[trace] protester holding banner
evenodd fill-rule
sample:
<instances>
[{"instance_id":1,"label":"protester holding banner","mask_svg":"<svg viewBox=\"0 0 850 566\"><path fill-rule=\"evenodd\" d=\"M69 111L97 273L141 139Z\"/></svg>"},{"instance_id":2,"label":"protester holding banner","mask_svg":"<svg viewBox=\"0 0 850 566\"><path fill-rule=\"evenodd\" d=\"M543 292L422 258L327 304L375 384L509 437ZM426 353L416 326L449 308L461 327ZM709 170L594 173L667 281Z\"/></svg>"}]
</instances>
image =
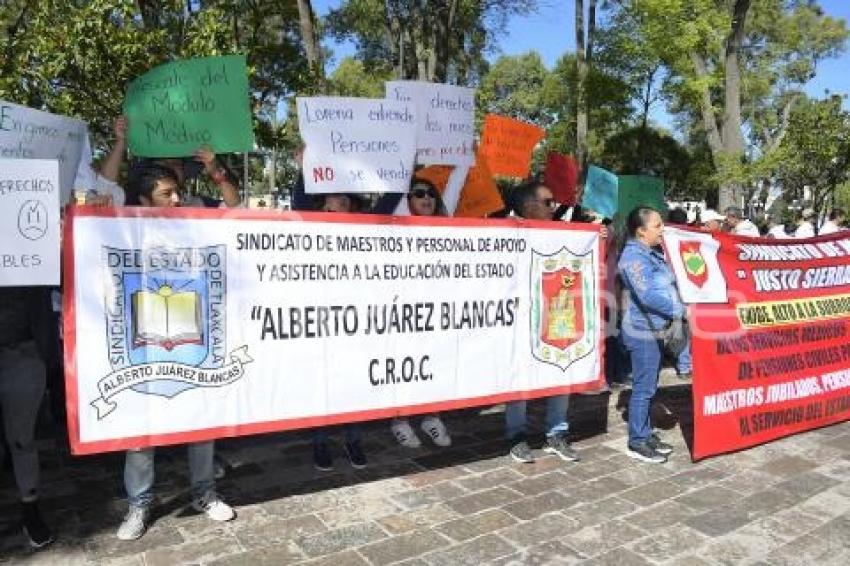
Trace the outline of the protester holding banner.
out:
<instances>
[{"instance_id":1,"label":"protester holding banner","mask_svg":"<svg viewBox=\"0 0 850 566\"><path fill-rule=\"evenodd\" d=\"M186 160L178 158L165 158L152 160L153 163L170 168L178 178L180 185L184 187L186 181L197 176L201 172L196 164L201 164L205 173L221 192L222 200L200 197L195 197L191 200L186 200L183 206L216 207L226 206L230 208L237 207L241 204L238 188L227 171L218 164L216 154L208 147L201 147L194 153L193 160Z\"/></svg>"},{"instance_id":2,"label":"protester holding banner","mask_svg":"<svg viewBox=\"0 0 850 566\"><path fill-rule=\"evenodd\" d=\"M754 237L759 237L760 233L757 227L748 219L744 215L743 211L738 207L732 206L725 209L726 219L726 224L728 225L730 233L737 235L749 236Z\"/></svg>"},{"instance_id":3,"label":"protester holding banner","mask_svg":"<svg viewBox=\"0 0 850 566\"><path fill-rule=\"evenodd\" d=\"M155 478L154 461L155 448L131 450L126 453L124 476L124 485L128 496L129 510L117 532L117 537L122 540L134 540L143 536L151 519L151 509L154 502L153 487ZM192 506L215 521L229 521L236 517L234 510L219 498L215 490L214 471L214 441L189 444L187 448L193 501ZM133 169L128 184L127 204L156 207L176 207L181 205L181 188L179 179L172 169L149 163Z\"/></svg>"},{"instance_id":4,"label":"protester holding banner","mask_svg":"<svg viewBox=\"0 0 850 566\"><path fill-rule=\"evenodd\" d=\"M571 446L567 438L568 425L567 414L569 395L555 395L546 398L546 443L543 448L545 452L553 453L563 460L575 462L580 460L579 455ZM514 213L518 216L530 220L552 220L556 204L551 190L541 183L534 181L515 188L513 194ZM510 456L515 460L522 463L533 463L535 459L526 439L527 415L527 400L519 400L506 403L506 435L510 444Z\"/></svg>"},{"instance_id":5,"label":"protester holding banner","mask_svg":"<svg viewBox=\"0 0 850 566\"><path fill-rule=\"evenodd\" d=\"M653 433L650 418L651 403L656 391L661 364L663 345L657 334L669 326L671 321L684 315L685 310L674 285L673 275L661 250L663 223L659 212L647 207L638 207L630 212L627 218L627 232L629 237L619 261L620 274L627 292L626 311L622 323L623 341L630 354L633 373L633 383L628 412L628 455L636 459L651 463L664 463L673 449Z\"/></svg>"},{"instance_id":6,"label":"protester holding banner","mask_svg":"<svg viewBox=\"0 0 850 566\"><path fill-rule=\"evenodd\" d=\"M0 287L0 407L3 417L3 426L11 455L15 476L21 499L21 516L23 530L33 547L40 548L53 541L53 535L42 519L38 505L40 481L40 465L34 437L37 418L45 388L46 374L44 358L55 345L50 339L53 334L47 324L53 320L48 290L35 287Z\"/></svg>"},{"instance_id":7,"label":"protester holding banner","mask_svg":"<svg viewBox=\"0 0 850 566\"><path fill-rule=\"evenodd\" d=\"M124 162L127 146L126 138L127 130L127 119L123 116L119 116L113 121L114 143L107 156L97 169L93 168L94 176L91 189L86 195L86 205L122 206L125 204L125 192L118 183L121 166Z\"/></svg>"},{"instance_id":8,"label":"protester holding banner","mask_svg":"<svg viewBox=\"0 0 850 566\"><path fill-rule=\"evenodd\" d=\"M358 423L348 423L343 426L345 437L344 449L351 465L354 469L362 469L367 466L368 461L361 444L362 430ZM329 444L329 428L325 427L315 428L313 435L313 447L314 467L320 471L330 471L334 468L332 455ZM335 194L331 193L323 196L320 210L324 212L351 213L359 212L363 204L359 196L355 194Z\"/></svg>"},{"instance_id":9,"label":"protester holding banner","mask_svg":"<svg viewBox=\"0 0 850 566\"><path fill-rule=\"evenodd\" d=\"M437 189L430 181L414 178L409 192L407 196L409 210L412 216L447 216L447 212ZM422 421L420 426L436 445L442 447L447 447L451 445L451 437L439 415L440 414L428 414ZM406 417L394 418L391 424L391 430L400 445L410 448L419 448L422 443Z\"/></svg>"}]
</instances>

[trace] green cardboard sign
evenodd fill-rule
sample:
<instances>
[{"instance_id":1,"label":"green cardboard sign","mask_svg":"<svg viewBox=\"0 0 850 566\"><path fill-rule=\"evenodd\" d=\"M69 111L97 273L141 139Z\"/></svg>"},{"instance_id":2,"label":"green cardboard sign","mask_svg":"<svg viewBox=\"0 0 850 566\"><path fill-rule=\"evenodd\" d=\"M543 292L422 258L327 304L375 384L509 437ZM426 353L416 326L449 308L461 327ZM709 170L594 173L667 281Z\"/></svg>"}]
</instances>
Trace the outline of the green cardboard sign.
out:
<instances>
[{"instance_id":1,"label":"green cardboard sign","mask_svg":"<svg viewBox=\"0 0 850 566\"><path fill-rule=\"evenodd\" d=\"M639 206L649 206L660 212L662 218L666 218L667 206L664 197L664 180L656 177L637 175L620 175L618 179L618 212L615 218L616 224L620 226L624 225L626 216L635 208Z\"/></svg>"},{"instance_id":2,"label":"green cardboard sign","mask_svg":"<svg viewBox=\"0 0 850 566\"><path fill-rule=\"evenodd\" d=\"M179 157L192 155L200 146L209 145L216 153L247 152L255 148L250 110L246 58L241 55L181 60L159 66L132 81L128 87L123 110L129 122L129 148L134 155L144 157Z\"/></svg>"}]
</instances>

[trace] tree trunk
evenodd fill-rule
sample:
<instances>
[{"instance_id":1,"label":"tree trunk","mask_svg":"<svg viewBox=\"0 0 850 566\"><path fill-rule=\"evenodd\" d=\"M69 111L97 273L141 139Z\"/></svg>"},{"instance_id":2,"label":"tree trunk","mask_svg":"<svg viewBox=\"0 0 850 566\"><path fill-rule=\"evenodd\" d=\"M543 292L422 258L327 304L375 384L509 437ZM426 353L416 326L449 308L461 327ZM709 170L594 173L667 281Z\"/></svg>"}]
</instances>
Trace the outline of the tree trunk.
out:
<instances>
[{"instance_id":1,"label":"tree trunk","mask_svg":"<svg viewBox=\"0 0 850 566\"><path fill-rule=\"evenodd\" d=\"M440 7L434 30L434 45L435 65L432 79L436 82L446 83L448 79L449 58L451 53L452 31L458 0L445 0L440 3Z\"/></svg>"},{"instance_id":2,"label":"tree trunk","mask_svg":"<svg viewBox=\"0 0 850 566\"><path fill-rule=\"evenodd\" d=\"M576 153L577 160L582 170L586 169L587 161L587 123L586 100L586 79L587 71L585 57L584 4L584 0L575 0L575 7L576 58L578 82L577 88Z\"/></svg>"},{"instance_id":3,"label":"tree trunk","mask_svg":"<svg viewBox=\"0 0 850 566\"><path fill-rule=\"evenodd\" d=\"M314 23L314 13L311 4L311 0L297 0L301 37L307 58L308 63L312 71L315 72L320 81L320 91L325 92L324 70L320 46L316 35Z\"/></svg>"},{"instance_id":4,"label":"tree trunk","mask_svg":"<svg viewBox=\"0 0 850 566\"><path fill-rule=\"evenodd\" d=\"M724 64L725 78L724 93L724 111L721 132L724 154L730 159L740 159L744 157L745 143L742 128L741 105L741 88L740 51L743 46L746 16L750 6L750 0L736 0L733 11L732 30L726 41L726 46ZM740 206L743 193L742 187L736 183L726 182L721 185L719 199L720 209L724 210L727 206Z\"/></svg>"}]
</instances>

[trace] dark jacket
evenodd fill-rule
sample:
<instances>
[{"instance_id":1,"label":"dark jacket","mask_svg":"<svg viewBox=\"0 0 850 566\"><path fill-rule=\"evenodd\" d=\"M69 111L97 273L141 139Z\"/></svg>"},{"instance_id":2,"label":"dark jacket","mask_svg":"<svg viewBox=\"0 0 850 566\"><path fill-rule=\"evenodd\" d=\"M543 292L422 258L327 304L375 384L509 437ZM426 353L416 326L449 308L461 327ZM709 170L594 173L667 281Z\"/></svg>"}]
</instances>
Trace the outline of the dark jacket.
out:
<instances>
[{"instance_id":1,"label":"dark jacket","mask_svg":"<svg viewBox=\"0 0 850 566\"><path fill-rule=\"evenodd\" d=\"M0 347L11 347L33 339L43 360L54 360L58 355L58 330L56 317L52 309L51 298L51 289L47 287L0 287Z\"/></svg>"}]
</instances>

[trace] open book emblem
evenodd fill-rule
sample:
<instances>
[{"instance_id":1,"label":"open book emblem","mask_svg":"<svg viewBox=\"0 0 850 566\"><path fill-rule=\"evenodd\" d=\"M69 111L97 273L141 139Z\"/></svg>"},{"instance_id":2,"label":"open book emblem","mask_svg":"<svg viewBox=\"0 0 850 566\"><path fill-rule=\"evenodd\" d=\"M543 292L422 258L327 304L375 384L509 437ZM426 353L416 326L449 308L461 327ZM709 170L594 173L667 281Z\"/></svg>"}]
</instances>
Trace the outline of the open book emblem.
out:
<instances>
[{"instance_id":1,"label":"open book emblem","mask_svg":"<svg viewBox=\"0 0 850 566\"><path fill-rule=\"evenodd\" d=\"M594 313L598 307L598 299L594 276L597 259L596 254L592 251L580 256L563 247L550 255L532 251L531 268L531 310L530 314L532 355L539 361L554 365L564 370L577 360L586 356L594 350L595 322Z\"/></svg>"},{"instance_id":2,"label":"open book emblem","mask_svg":"<svg viewBox=\"0 0 850 566\"><path fill-rule=\"evenodd\" d=\"M103 419L118 407L114 397L126 390L171 399L191 389L227 386L244 376L243 365L252 361L245 346L235 348L228 343L226 330L227 292L226 246L214 245L203 247L124 249L104 247L102 253L105 271L105 335L111 372L98 380L99 397L90 403Z\"/></svg>"},{"instance_id":3,"label":"open book emblem","mask_svg":"<svg viewBox=\"0 0 850 566\"><path fill-rule=\"evenodd\" d=\"M170 285L164 284L155 291L142 290L132 294L132 310L133 346L158 345L170 352L176 346L186 344L203 344L202 296L196 291L175 291Z\"/></svg>"}]
</instances>

